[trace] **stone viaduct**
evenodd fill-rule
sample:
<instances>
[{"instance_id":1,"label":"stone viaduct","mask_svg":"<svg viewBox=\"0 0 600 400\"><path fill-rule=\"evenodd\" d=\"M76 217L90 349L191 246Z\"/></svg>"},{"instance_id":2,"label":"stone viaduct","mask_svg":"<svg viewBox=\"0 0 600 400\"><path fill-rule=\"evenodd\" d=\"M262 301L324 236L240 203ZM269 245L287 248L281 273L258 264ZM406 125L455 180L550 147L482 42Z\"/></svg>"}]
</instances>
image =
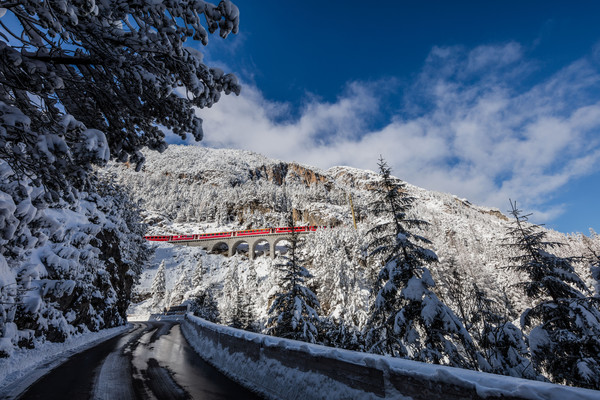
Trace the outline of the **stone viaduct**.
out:
<instances>
[{"instance_id":1,"label":"stone viaduct","mask_svg":"<svg viewBox=\"0 0 600 400\"><path fill-rule=\"evenodd\" d=\"M230 257L234 255L239 245L244 243L248 244L248 254L250 259L254 259L257 245L262 242L268 242L271 258L275 259L275 249L277 244L283 240L289 240L291 236L289 233L270 233L266 234L247 236L239 236L205 239L200 239L180 240L169 242L173 244L202 247L208 251L214 252L225 245L228 249L228 256ZM304 235L310 233L310 232L297 232L298 235Z\"/></svg>"}]
</instances>

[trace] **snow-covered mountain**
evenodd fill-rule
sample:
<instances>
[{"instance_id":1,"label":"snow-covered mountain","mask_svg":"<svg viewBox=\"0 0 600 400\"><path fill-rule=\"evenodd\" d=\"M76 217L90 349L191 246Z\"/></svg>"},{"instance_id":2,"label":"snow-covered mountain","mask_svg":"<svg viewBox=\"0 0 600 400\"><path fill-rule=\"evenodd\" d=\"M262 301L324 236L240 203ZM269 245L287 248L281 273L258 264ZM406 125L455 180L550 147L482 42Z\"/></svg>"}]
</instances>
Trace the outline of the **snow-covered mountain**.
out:
<instances>
[{"instance_id":1,"label":"snow-covered mountain","mask_svg":"<svg viewBox=\"0 0 600 400\"><path fill-rule=\"evenodd\" d=\"M343 166L322 170L296 163L273 160L252 152L187 146L170 146L164 153L146 152L147 162L140 173L124 164L112 164L104 172L125 188L143 211L149 234L194 233L283 226L287 211L292 209L298 224L326 225L334 228L309 235L304 248L314 279L312 284L321 301L323 315L347 319L360 328L367 312L370 282L376 269L366 258L367 231L376 222L368 208L373 199L372 190L379 182L377 173ZM530 304L514 284L521 280L517 273L507 268L512 250L504 245L509 219L499 210L474 205L451 194L429 191L406 183L407 193L416 199L412 211L413 215L430 223L419 233L430 239L440 261L431 267L438 286L438 295L444 297L448 278L452 270L457 270L466 281L476 283L490 292L496 299L509 298L516 315ZM131 306L130 313L150 312L198 295L209 287L222 316L227 314L232 290L242 290L253 299L255 316L264 324L270 296L277 288L277 274L272 259L260 256L253 262L239 254L230 259L195 248L157 244L153 267L144 272L134 298L139 302ZM556 250L557 254L582 254L591 238L581 235L568 235L548 230L548 239L567 244ZM152 300L151 285L159 265L164 259L166 269L165 298ZM354 230L349 199L351 194L359 229ZM582 264L578 272L591 283L590 271ZM232 278L242 280L237 289L227 286ZM194 274L200 274L201 286L191 284Z\"/></svg>"}]
</instances>

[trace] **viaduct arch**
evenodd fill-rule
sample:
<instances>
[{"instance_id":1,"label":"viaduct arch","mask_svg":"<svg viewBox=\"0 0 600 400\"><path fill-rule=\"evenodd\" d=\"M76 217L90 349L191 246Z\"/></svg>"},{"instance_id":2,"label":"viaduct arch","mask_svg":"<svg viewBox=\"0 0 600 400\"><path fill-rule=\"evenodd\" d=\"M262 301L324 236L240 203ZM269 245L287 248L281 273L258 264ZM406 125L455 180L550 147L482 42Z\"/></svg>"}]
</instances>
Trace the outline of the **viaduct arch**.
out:
<instances>
[{"instance_id":1,"label":"viaduct arch","mask_svg":"<svg viewBox=\"0 0 600 400\"><path fill-rule=\"evenodd\" d=\"M225 244L228 248L228 256L230 257L234 255L237 248L241 243L248 243L248 256L252 261L256 257L255 253L257 245L262 242L267 242L269 246L269 250L271 258L275 259L275 253L276 245L281 241L286 240L290 240L291 235L286 233L276 233L274 234L268 234L245 237L237 237L210 239L192 240L181 240L174 242L169 242L174 244L201 247L212 252L216 251L220 245ZM311 232L297 232L297 234L306 234Z\"/></svg>"}]
</instances>

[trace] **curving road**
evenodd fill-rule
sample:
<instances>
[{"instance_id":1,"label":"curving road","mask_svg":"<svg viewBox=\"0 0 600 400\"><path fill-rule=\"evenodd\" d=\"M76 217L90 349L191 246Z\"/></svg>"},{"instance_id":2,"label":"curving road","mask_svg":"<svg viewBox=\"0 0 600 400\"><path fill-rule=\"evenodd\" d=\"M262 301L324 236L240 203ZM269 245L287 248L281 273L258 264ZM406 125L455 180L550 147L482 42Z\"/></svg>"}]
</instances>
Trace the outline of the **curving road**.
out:
<instances>
[{"instance_id":1,"label":"curving road","mask_svg":"<svg viewBox=\"0 0 600 400\"><path fill-rule=\"evenodd\" d=\"M131 330L74 356L38 380L17 398L22 399L103 399L107 400L132 399L259 399L259 397L232 381L201 359L187 342L181 333L179 325L173 321L135 322Z\"/></svg>"}]
</instances>

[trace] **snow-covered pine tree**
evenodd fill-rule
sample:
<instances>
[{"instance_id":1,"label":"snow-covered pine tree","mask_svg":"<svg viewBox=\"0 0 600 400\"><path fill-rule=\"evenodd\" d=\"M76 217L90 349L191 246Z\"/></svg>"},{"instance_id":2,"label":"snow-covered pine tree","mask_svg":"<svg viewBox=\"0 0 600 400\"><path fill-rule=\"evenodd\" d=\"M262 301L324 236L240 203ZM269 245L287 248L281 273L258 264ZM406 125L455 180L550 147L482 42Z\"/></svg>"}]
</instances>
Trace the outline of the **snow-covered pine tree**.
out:
<instances>
[{"instance_id":1,"label":"snow-covered pine tree","mask_svg":"<svg viewBox=\"0 0 600 400\"><path fill-rule=\"evenodd\" d=\"M236 300L236 295L238 287L237 269L237 265L229 259L224 265L226 269L226 273L223 282L223 300L220 314L224 323L235 328L239 328L239 323L236 318L237 317L236 308L237 303Z\"/></svg>"},{"instance_id":2,"label":"snow-covered pine tree","mask_svg":"<svg viewBox=\"0 0 600 400\"><path fill-rule=\"evenodd\" d=\"M267 323L267 332L271 335L314 343L317 336L317 325L319 321L318 310L320 306L318 299L311 289L306 285L308 279L313 278L310 273L302 264L301 253L302 241L293 228L289 238L290 245L288 251L285 255L279 256L284 260L276 265L281 275L279 282L279 292L275 295L268 313L271 315ZM287 217L286 226L294 228L295 224L292 210Z\"/></svg>"},{"instance_id":3,"label":"snow-covered pine tree","mask_svg":"<svg viewBox=\"0 0 600 400\"><path fill-rule=\"evenodd\" d=\"M0 328L2 343L30 347L35 345L31 339L63 341L72 334L111 327L124 323L133 281L146 261L145 243L141 236L143 228L139 223L139 216L129 200L120 190L97 183L101 196L95 193L80 192L77 199L70 203L64 201L51 210L45 209L44 203L34 199L44 193L41 188L32 188L27 181L14 181L0 179L0 191L14 194L12 201L23 195L17 207L4 209L4 216L9 216L20 222L12 227L5 225L4 235L0 241L0 254L7 257L8 275L14 277L9 288L13 293L11 308ZM0 162L0 171L9 169L8 165Z\"/></svg>"},{"instance_id":4,"label":"snow-covered pine tree","mask_svg":"<svg viewBox=\"0 0 600 400\"><path fill-rule=\"evenodd\" d=\"M317 295L321 304L322 318L319 341L330 346L356 350L362 349L363 343L360 331L368 318L364 305L367 301L369 294L366 281L365 268L360 263L360 246L363 235L353 228L339 227L325 230L319 230L306 239L312 254L310 261L313 267L315 277L314 281L317 288Z\"/></svg>"},{"instance_id":5,"label":"snow-covered pine tree","mask_svg":"<svg viewBox=\"0 0 600 400\"><path fill-rule=\"evenodd\" d=\"M242 323L243 329L255 332L258 332L258 322L254 310L256 306L259 295L258 282L258 277L254 263L250 263L248 267L248 271L246 275L246 279L242 286L244 290L240 289L241 297L239 301L240 306L244 312L242 315Z\"/></svg>"},{"instance_id":6,"label":"snow-covered pine tree","mask_svg":"<svg viewBox=\"0 0 600 400\"><path fill-rule=\"evenodd\" d=\"M218 305L215 299L214 293L215 293L217 289L216 284L210 284L199 292L193 297L191 299L190 311L195 315L199 317L215 323L220 323L220 315Z\"/></svg>"},{"instance_id":7,"label":"snow-covered pine tree","mask_svg":"<svg viewBox=\"0 0 600 400\"><path fill-rule=\"evenodd\" d=\"M427 224L422 220L408 218L407 213L414 199L405 193L404 184L391 176L391 170L381 157L378 163L381 181L376 190L376 199L372 206L373 213L380 218L377 225L370 230L369 234L373 239L370 245L372 257L383 264L378 277L378 285L375 289L377 294L371 309L371 316L365 328L368 351L399 357L404 357L420 361L464 367L469 364L457 346L456 341L464 348L473 346L472 340L457 316L430 290L435 284L426 265L437 260L436 254L417 243L431 244L426 238L412 233L407 229Z\"/></svg>"},{"instance_id":8,"label":"snow-covered pine tree","mask_svg":"<svg viewBox=\"0 0 600 400\"><path fill-rule=\"evenodd\" d=\"M103 247L114 247L115 241L120 251L119 257L130 268L129 272L121 271L124 275L126 272L131 280L135 281L149 262L154 253L153 249L143 237L146 231L147 226L141 222L140 209L123 188L114 183L115 177L111 175L100 175L97 187L99 198L103 200L100 210L108 215L108 219L114 224L112 231L116 231L113 240L108 240L105 233ZM121 306L124 314L129 305L130 295L130 287L125 288L119 287L117 291L126 298ZM114 249L113 251L101 251L100 257L108 261L116 256Z\"/></svg>"},{"instance_id":9,"label":"snow-covered pine tree","mask_svg":"<svg viewBox=\"0 0 600 400\"><path fill-rule=\"evenodd\" d=\"M186 293L191 289L191 277L187 274L182 265L178 269L177 273L179 277L175 283L169 297L168 303L171 305L178 305L182 303L186 297Z\"/></svg>"},{"instance_id":10,"label":"snow-covered pine tree","mask_svg":"<svg viewBox=\"0 0 600 400\"><path fill-rule=\"evenodd\" d=\"M458 268L454 259L450 258L449 260L437 266L441 268L436 268L437 276L440 278L435 280L438 286L442 286L444 290L438 290L438 294L441 300L455 311L463 323L467 331L471 332L471 321L473 314L477 313L472 294L472 287L473 283L468 275L464 273Z\"/></svg>"},{"instance_id":11,"label":"snow-covered pine tree","mask_svg":"<svg viewBox=\"0 0 600 400\"><path fill-rule=\"evenodd\" d=\"M200 256L198 259L197 263L193 271L191 281L192 289L196 290L194 289L200 288L203 283L204 272L203 265L202 257Z\"/></svg>"},{"instance_id":12,"label":"snow-covered pine tree","mask_svg":"<svg viewBox=\"0 0 600 400\"><path fill-rule=\"evenodd\" d=\"M590 268L592 276L592 277L595 281L595 296L600 299L600 257L596 257L598 258L591 263Z\"/></svg>"},{"instance_id":13,"label":"snow-covered pine tree","mask_svg":"<svg viewBox=\"0 0 600 400\"><path fill-rule=\"evenodd\" d=\"M589 290L573 268L573 257L558 257L548 251L562 244L546 240L546 233L537 225L528 223L528 215L524 215L511 200L511 213L514 218L512 226L508 232L507 245L518 251L518 255L511 257L512 268L526 274L529 280L520 284L529 298L539 301L533 307L525 310L521 317L522 328L529 329L529 343L534 364L537 370L554 382L596 389L600 389L600 299L585 295Z\"/></svg>"},{"instance_id":14,"label":"snow-covered pine tree","mask_svg":"<svg viewBox=\"0 0 600 400\"><path fill-rule=\"evenodd\" d=\"M207 44L208 34L200 21L203 15L210 34L218 30L222 38L238 31L239 11L234 4L226 0L216 6L207 2L182 1L159 3L148 0L131 3L114 0L84 3L68 0L57 3L26 0L3 4L4 9L21 24L0 41L0 108L5 112L22 114L21 123L9 124L1 137L10 145L0 145L0 154L14 169L41 180L49 190L84 179L87 162L100 161L109 156L123 161L127 159L141 167L144 158L139 151L144 146L158 150L165 149L164 134L159 126L165 126L184 139L189 132L199 141L202 137L201 119L195 115L194 107L209 107L219 100L220 93L239 93L240 88L234 76L204 65L200 52L184 45L185 39L192 38ZM188 96L180 96L175 90L182 86ZM90 151L99 156L97 161L89 156ZM12 143L24 146L20 151Z\"/></svg>"},{"instance_id":15,"label":"snow-covered pine tree","mask_svg":"<svg viewBox=\"0 0 600 400\"><path fill-rule=\"evenodd\" d=\"M248 267L248 272L246 278L245 285L246 291L250 296L248 297L253 297L258 295L259 285L259 280L255 264L251 262Z\"/></svg>"},{"instance_id":16,"label":"snow-covered pine tree","mask_svg":"<svg viewBox=\"0 0 600 400\"><path fill-rule=\"evenodd\" d=\"M226 324L237 329L248 329L252 322L249 317L248 302L244 300L247 295L244 290L238 271L239 265L234 262L228 264L228 269L224 282L225 308L221 315Z\"/></svg>"},{"instance_id":17,"label":"snow-covered pine tree","mask_svg":"<svg viewBox=\"0 0 600 400\"><path fill-rule=\"evenodd\" d=\"M592 278L596 297L600 299L600 235L591 229L590 232L590 238L586 241L586 245L588 254L586 258L588 262Z\"/></svg>"},{"instance_id":18,"label":"snow-covered pine tree","mask_svg":"<svg viewBox=\"0 0 600 400\"><path fill-rule=\"evenodd\" d=\"M165 260L162 260L159 266L156 274L153 280L151 288L152 298L152 307L157 311L162 311L162 307L164 303L166 292L165 262Z\"/></svg>"},{"instance_id":19,"label":"snow-covered pine tree","mask_svg":"<svg viewBox=\"0 0 600 400\"><path fill-rule=\"evenodd\" d=\"M510 322L509 316L510 311L506 306L507 299L503 298L499 301L490 297L486 291L482 289L467 275L458 268L454 259L450 258L440 272L438 269L439 283L444 286L444 292L442 300L456 312L466 329L472 337L476 346L467 349L472 368L486 372L532 379L536 379L537 375L531 363L529 352L524 336L520 329Z\"/></svg>"},{"instance_id":20,"label":"snow-covered pine tree","mask_svg":"<svg viewBox=\"0 0 600 400\"><path fill-rule=\"evenodd\" d=\"M535 370L531 361L528 347L522 331L509 321L500 304L489 297L485 291L473 283L471 292L472 300L472 306L469 312L468 321L470 326L469 331L475 340L479 350L476 355L479 362L479 367L482 371L511 376L530 379L543 379Z\"/></svg>"}]
</instances>

